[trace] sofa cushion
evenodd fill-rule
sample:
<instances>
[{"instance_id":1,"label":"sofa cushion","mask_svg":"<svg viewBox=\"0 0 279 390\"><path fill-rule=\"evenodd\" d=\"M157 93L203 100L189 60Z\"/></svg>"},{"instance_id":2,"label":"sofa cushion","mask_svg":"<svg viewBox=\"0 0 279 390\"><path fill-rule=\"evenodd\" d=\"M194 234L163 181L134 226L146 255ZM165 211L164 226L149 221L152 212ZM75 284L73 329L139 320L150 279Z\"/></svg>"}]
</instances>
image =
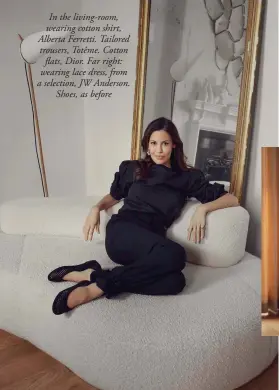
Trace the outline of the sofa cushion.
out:
<instances>
[{"instance_id":1,"label":"sofa cushion","mask_svg":"<svg viewBox=\"0 0 279 390\"><path fill-rule=\"evenodd\" d=\"M35 197L17 199L5 202L0 207L0 229L4 232L10 234L20 234L24 235L31 234L57 235L83 238L82 230L85 219L91 206L99 201L100 197L92 197L57 197L41 198Z\"/></svg>"},{"instance_id":2,"label":"sofa cushion","mask_svg":"<svg viewBox=\"0 0 279 390\"><path fill-rule=\"evenodd\" d=\"M170 228L167 233L167 237L181 244L186 250L189 262L212 267L227 267L235 264L244 257L249 221L249 213L241 206L214 211L216 212L208 213L205 238L201 244L195 244L187 240L187 229L189 225L190 219L199 203L195 201L189 201L183 211L181 216ZM83 238L82 228L91 206L101 198L93 196L80 198L68 197L38 198L26 198L9 201L0 206L0 228L5 234L59 235L57 236ZM111 215L117 212L122 205L122 201L106 212L101 212L101 218L100 234L94 233L94 241L100 241L105 239L105 227Z\"/></svg>"},{"instance_id":3,"label":"sofa cushion","mask_svg":"<svg viewBox=\"0 0 279 390\"><path fill-rule=\"evenodd\" d=\"M52 303L57 293L73 284L48 283L46 276L54 267L64 264L75 264L77 260L90 259L90 253L86 244L76 239L27 236L22 253L22 263L19 274L1 270L0 296L6 299L0 299L0 327L27 340L65 365L84 380L98 389L115 390L183 390L232 390L240 387L267 368L278 352L277 337L261 337L260 300L260 259L246 253L241 263L229 268L215 269L188 264L183 271L188 284L183 292L176 296L149 296L125 293L111 300L97 299L62 316L54 316L51 310ZM98 246L92 242L89 246Z\"/></svg>"},{"instance_id":4,"label":"sofa cushion","mask_svg":"<svg viewBox=\"0 0 279 390\"><path fill-rule=\"evenodd\" d=\"M217 210L208 214L206 220L205 238L201 243L196 244L187 240L188 228L192 216L196 208L200 203L196 201L191 201L185 207L180 217L169 229L167 233L167 237L182 245L186 249L188 261L195 264L214 267L227 267L235 264L241 260L245 253L249 222L249 213L241 206Z\"/></svg>"}]
</instances>

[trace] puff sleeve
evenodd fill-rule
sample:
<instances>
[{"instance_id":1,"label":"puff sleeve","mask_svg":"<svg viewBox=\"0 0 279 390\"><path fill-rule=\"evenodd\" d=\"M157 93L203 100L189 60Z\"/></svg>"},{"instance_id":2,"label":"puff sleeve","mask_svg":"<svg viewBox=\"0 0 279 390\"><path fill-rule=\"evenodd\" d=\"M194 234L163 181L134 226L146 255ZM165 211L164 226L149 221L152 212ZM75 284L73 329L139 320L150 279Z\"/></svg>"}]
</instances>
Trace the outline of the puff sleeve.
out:
<instances>
[{"instance_id":1,"label":"puff sleeve","mask_svg":"<svg viewBox=\"0 0 279 390\"><path fill-rule=\"evenodd\" d=\"M121 163L119 167L119 170L115 173L113 182L112 183L110 189L110 194L114 199L119 200L126 197L133 182L134 173L132 161L128 160L126 160Z\"/></svg>"},{"instance_id":2,"label":"puff sleeve","mask_svg":"<svg viewBox=\"0 0 279 390\"><path fill-rule=\"evenodd\" d=\"M186 196L188 198L194 197L195 198L202 203L207 203L215 200L224 195L228 193L225 189L223 184L216 183L212 184L206 179L204 174L201 170L196 170L192 172L193 176L189 181Z\"/></svg>"}]
</instances>

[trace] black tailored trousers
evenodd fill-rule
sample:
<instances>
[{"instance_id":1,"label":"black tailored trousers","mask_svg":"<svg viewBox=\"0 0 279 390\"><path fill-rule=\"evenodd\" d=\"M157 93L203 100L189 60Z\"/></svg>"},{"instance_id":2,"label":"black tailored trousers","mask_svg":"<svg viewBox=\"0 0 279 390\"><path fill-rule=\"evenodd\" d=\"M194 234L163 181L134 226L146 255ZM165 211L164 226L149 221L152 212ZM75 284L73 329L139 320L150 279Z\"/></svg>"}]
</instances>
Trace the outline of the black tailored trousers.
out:
<instances>
[{"instance_id":1,"label":"black tailored trousers","mask_svg":"<svg viewBox=\"0 0 279 390\"><path fill-rule=\"evenodd\" d=\"M148 224L138 224L138 220L126 220L116 215L109 220L106 229L106 239L105 243L107 253L111 260L119 265L110 270L97 271L95 277L95 281L98 287L104 291L104 295L108 298L115 296L122 292L126 292L149 295L175 295L181 292L184 288L186 284L185 277L182 271L186 264L186 254L184 248L171 240L166 238L164 234L158 234L152 225Z\"/></svg>"}]
</instances>

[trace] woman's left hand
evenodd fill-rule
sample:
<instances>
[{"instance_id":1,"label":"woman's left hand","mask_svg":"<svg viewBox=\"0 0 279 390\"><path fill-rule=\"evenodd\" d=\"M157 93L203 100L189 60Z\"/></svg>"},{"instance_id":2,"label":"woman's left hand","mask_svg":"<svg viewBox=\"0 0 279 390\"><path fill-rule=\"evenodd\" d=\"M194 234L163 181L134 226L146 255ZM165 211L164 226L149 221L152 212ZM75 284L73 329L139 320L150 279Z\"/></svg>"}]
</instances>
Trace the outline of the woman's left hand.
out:
<instances>
[{"instance_id":1,"label":"woman's left hand","mask_svg":"<svg viewBox=\"0 0 279 390\"><path fill-rule=\"evenodd\" d=\"M198 206L195 211L191 219L190 224L188 230L188 240L196 243L200 243L200 241L204 238L205 234L206 217L206 213L205 209L201 206Z\"/></svg>"}]
</instances>

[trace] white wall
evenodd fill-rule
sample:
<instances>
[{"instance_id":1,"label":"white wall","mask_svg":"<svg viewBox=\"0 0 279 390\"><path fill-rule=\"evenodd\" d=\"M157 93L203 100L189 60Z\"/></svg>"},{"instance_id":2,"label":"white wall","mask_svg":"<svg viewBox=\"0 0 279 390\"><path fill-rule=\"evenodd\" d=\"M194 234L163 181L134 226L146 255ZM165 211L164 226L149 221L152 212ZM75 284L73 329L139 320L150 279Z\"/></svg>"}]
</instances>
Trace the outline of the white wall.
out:
<instances>
[{"instance_id":1,"label":"white wall","mask_svg":"<svg viewBox=\"0 0 279 390\"><path fill-rule=\"evenodd\" d=\"M109 44L113 47L128 48L130 53L123 55L105 55L108 57L116 57L123 60L122 65L113 65L114 69L127 71L128 75L124 77L120 76L115 76L113 80L118 80L129 81L130 85L128 88L121 88L113 87L109 89L102 88L106 91L113 90L113 96L109 99L96 100L86 99L84 103L84 123L85 145L85 168L86 194L96 194L101 196L109 192L110 184L113 180L114 174L122 160L130 159L131 153L132 128L133 118L134 93L136 77L136 62L138 35L139 0L119 0L115 1L107 0L82 0L83 7L82 12L88 14L92 14L96 13L96 5L98 5L98 11L104 15L117 15L119 18L119 25L123 29L122 33L117 35L126 36L131 35L129 43L125 43ZM109 71L113 67L102 67Z\"/></svg>"},{"instance_id":2,"label":"white wall","mask_svg":"<svg viewBox=\"0 0 279 390\"><path fill-rule=\"evenodd\" d=\"M260 72L258 86L257 102L256 104L254 126L252 136L251 154L248 164L249 166L247 180L247 191L244 201L244 205L250 213L251 218L247 246L248 251L259 256L261 255L261 147L268 146L278 146L278 49L278 1L267 1L266 17L264 29Z\"/></svg>"},{"instance_id":3,"label":"white wall","mask_svg":"<svg viewBox=\"0 0 279 390\"><path fill-rule=\"evenodd\" d=\"M38 63L32 65L32 71L38 110L49 196L82 195L96 193L101 194L107 192L114 172L121 160L130 158L130 153L136 64L139 0L24 0L1 0L0 27L1 72L0 85L0 116L1 120L0 135L0 203L13 198L28 196L43 196L41 183L34 145L32 114L23 61L19 52L20 41L17 35L19 33L24 37L35 32L45 30L47 25L81 25L82 21L48 21L51 12L58 15L65 12L92 15L120 15L119 25L123 28L123 35L131 34L129 45L129 55L125 55L121 68L127 70L129 75L124 78L130 82L130 88L115 90L111 100L75 99L57 99L53 89L36 87L46 57L39 59ZM64 65L63 69L72 69L74 65ZM90 43L84 43L79 46L90 46ZM83 55L74 55L80 59Z\"/></svg>"},{"instance_id":4,"label":"white wall","mask_svg":"<svg viewBox=\"0 0 279 390\"><path fill-rule=\"evenodd\" d=\"M17 34L21 34L23 38L32 33L44 30L49 23L48 19L50 12L59 14L64 12L81 11L81 5L80 1L30 0L1 0L0 25L1 73L0 84L0 116L1 120L0 137L0 176L1 180L0 195L0 202L13 198L25 196L43 196L34 144L32 113L26 77L24 67L24 63L19 52L20 41ZM32 71L37 103L48 187L50 196L72 194L85 194L84 155L83 112L83 101L60 100L53 98L53 88L36 89L36 84L40 77L40 72L45 60L41 58L36 64L32 65Z\"/></svg>"}]
</instances>

